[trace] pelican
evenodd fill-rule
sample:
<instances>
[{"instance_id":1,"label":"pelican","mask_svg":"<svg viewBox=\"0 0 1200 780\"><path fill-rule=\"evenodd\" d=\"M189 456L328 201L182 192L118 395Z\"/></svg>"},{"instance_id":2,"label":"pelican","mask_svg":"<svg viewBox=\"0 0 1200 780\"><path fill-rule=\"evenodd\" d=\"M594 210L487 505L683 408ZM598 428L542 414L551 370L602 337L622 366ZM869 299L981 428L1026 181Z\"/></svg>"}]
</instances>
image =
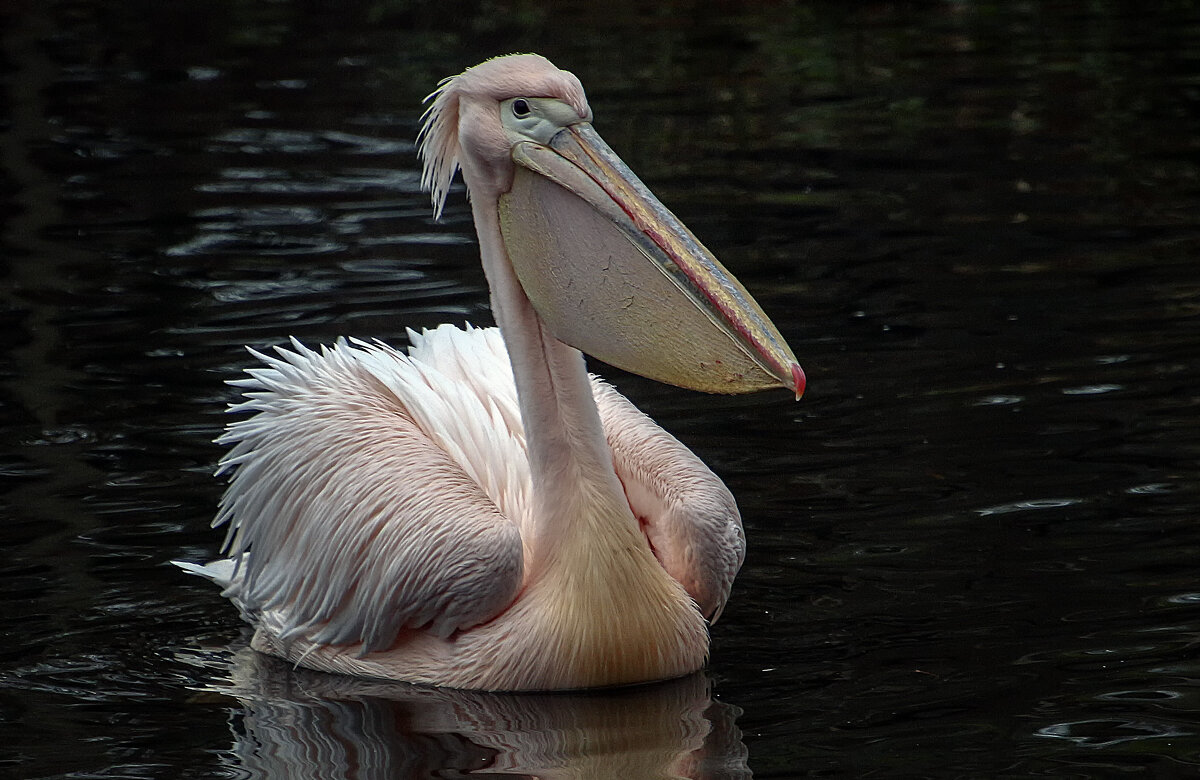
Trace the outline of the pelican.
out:
<instances>
[{"instance_id":1,"label":"pelican","mask_svg":"<svg viewBox=\"0 0 1200 780\"><path fill-rule=\"evenodd\" d=\"M222 560L182 568L216 581L255 629L252 648L316 670L466 689L553 690L623 685L678 677L701 668L708 656L708 622L718 619L744 557L745 540L738 508L728 489L699 459L608 385L587 373L582 352L657 381L706 392L740 393L781 386L801 396L805 377L785 340L746 290L624 164L593 129L591 111L579 79L535 54L490 59L440 83L422 119L419 151L435 217L440 217L457 170L466 184L497 329L443 327L410 336L407 353L377 343L345 340L314 351L295 341L234 382L246 395L231 411L254 413L230 424L219 442L233 445L217 471L233 473L213 525L228 525Z\"/></svg>"}]
</instances>

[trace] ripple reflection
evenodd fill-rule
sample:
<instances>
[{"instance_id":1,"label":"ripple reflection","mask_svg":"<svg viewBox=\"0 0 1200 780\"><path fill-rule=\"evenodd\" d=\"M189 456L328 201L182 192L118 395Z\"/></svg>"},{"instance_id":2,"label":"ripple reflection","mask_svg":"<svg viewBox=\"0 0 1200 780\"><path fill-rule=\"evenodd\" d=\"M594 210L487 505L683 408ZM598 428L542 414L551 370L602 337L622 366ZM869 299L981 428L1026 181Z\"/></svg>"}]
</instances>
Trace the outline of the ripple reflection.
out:
<instances>
[{"instance_id":1,"label":"ripple reflection","mask_svg":"<svg viewBox=\"0 0 1200 780\"><path fill-rule=\"evenodd\" d=\"M211 690L236 697L240 703L233 750L241 769L253 777L290 778L368 778L418 777L484 773L551 778L750 778L746 749L734 721L737 709L711 699L710 683L703 673L664 683L625 689L566 694L495 694L449 690L326 675L292 667L244 648L235 654L229 685Z\"/></svg>"}]
</instances>

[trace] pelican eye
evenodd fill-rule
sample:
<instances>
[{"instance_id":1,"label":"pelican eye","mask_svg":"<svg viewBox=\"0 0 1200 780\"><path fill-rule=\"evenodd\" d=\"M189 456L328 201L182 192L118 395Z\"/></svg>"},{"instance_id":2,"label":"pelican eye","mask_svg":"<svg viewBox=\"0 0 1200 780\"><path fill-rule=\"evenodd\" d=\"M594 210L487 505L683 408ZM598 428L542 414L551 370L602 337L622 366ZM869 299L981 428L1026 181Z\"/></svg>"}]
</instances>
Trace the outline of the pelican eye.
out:
<instances>
[{"instance_id":1,"label":"pelican eye","mask_svg":"<svg viewBox=\"0 0 1200 780\"><path fill-rule=\"evenodd\" d=\"M528 102L524 99L515 99L512 104L512 110L513 114L516 118L521 119L528 117L531 113L531 109Z\"/></svg>"}]
</instances>

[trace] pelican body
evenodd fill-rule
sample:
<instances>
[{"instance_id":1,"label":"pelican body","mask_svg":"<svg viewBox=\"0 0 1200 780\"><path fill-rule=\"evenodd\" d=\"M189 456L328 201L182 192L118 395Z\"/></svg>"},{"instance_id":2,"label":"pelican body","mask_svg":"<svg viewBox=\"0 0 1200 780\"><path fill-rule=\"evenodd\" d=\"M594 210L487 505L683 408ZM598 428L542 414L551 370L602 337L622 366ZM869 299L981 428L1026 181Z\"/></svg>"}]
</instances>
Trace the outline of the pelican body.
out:
<instances>
[{"instance_id":1,"label":"pelican body","mask_svg":"<svg viewBox=\"0 0 1200 780\"><path fill-rule=\"evenodd\" d=\"M408 352L352 340L314 351L294 341L235 382L247 395L232 411L253 413L230 424L219 441L233 446L219 469L232 475L214 525L228 525L223 560L181 567L217 581L255 629L253 648L319 670L469 689L548 690L620 685L678 677L702 667L708 654L707 622L719 617L744 556L745 539L735 500L720 480L694 455L613 389L587 372L581 351L652 379L707 392L739 393L780 386L801 395L805 378L783 338L745 289L627 168L591 127L592 113L578 79L535 54L491 59L441 83L424 116L420 142L424 181L439 217L458 169L466 183L497 328L411 332Z\"/></svg>"}]
</instances>

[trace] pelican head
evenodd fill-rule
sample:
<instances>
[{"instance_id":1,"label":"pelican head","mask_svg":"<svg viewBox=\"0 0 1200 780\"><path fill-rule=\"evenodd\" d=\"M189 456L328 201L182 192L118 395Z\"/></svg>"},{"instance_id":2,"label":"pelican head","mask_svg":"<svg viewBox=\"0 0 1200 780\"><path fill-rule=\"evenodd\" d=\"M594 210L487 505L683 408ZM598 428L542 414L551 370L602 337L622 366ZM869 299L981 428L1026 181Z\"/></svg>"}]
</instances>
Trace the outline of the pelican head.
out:
<instances>
[{"instance_id":1,"label":"pelican head","mask_svg":"<svg viewBox=\"0 0 1200 780\"><path fill-rule=\"evenodd\" d=\"M461 167L472 198L496 204L504 253L525 295L555 339L621 368L658 381L705 392L740 393L784 386L800 398L806 379L787 343L748 292L626 166L592 127L592 112L578 78L537 55L513 55L489 60L441 83L424 117L419 150L424 163L423 184L431 191L435 214L440 216L455 172Z\"/></svg>"}]
</instances>

